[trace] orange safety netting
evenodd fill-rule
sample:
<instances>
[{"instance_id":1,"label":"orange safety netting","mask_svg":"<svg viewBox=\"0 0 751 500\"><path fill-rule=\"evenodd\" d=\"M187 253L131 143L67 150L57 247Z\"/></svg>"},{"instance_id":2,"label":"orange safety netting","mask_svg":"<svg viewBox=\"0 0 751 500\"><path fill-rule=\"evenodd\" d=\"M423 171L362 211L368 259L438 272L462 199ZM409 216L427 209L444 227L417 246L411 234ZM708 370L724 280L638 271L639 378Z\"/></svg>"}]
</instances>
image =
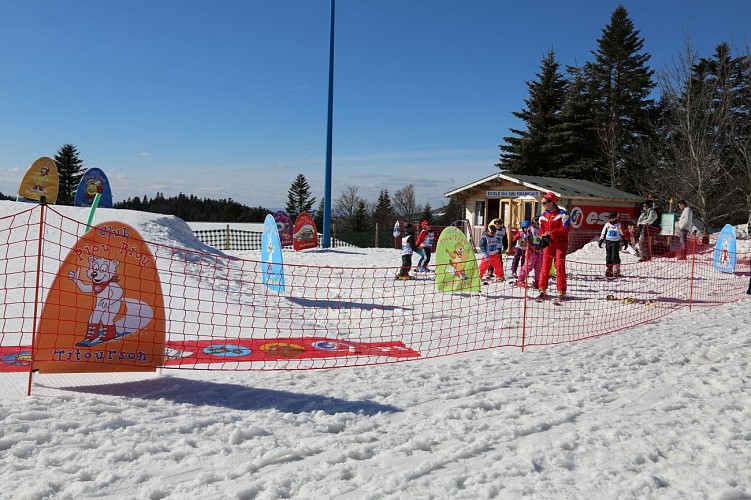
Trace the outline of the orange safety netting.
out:
<instances>
[{"instance_id":1,"label":"orange safety netting","mask_svg":"<svg viewBox=\"0 0 751 500\"><path fill-rule=\"evenodd\" d=\"M690 307L718 305L743 299L748 285L751 254L736 254L735 272L727 273L713 269L714 246L694 241L687 260L657 257L650 261L620 265L623 278L605 279L605 263L580 262L571 254L567 260L567 299L559 306L550 301L535 302L536 290L499 282L483 286L480 292L438 293L428 273L410 282L393 281L397 267L324 267L284 264L285 292L270 291L261 280L263 262L208 252L202 244L189 249L147 241L161 288L166 326L164 367L215 370L303 369L357 366L436 357L482 349L549 345L586 339L632 327ZM87 316L95 301L88 295L68 299L68 309L45 308L46 300L60 290L51 290L56 279L73 279L63 264L87 227L50 207L36 206L0 221L0 371L29 370L43 309L67 311L54 335L71 339L73 347L54 351L59 359L96 361L102 365L119 363L119 358L150 351L148 335L134 336L139 346L135 354L120 347L125 338L114 338L103 347L85 344L86 324L77 324L69 307L85 309ZM114 245L107 251L114 260L123 249ZM555 295L556 282L552 279L548 293ZM120 281L126 296L128 275Z\"/></svg>"}]
</instances>

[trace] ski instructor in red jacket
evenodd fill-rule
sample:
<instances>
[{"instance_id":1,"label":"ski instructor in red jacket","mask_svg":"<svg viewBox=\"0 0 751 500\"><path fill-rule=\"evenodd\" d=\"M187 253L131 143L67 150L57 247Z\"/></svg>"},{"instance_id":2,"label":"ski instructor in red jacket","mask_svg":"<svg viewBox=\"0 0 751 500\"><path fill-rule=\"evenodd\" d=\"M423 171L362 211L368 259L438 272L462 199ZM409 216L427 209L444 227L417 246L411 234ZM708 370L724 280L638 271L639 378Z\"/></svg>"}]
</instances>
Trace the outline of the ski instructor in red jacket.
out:
<instances>
[{"instance_id":1,"label":"ski instructor in red jacket","mask_svg":"<svg viewBox=\"0 0 751 500\"><path fill-rule=\"evenodd\" d=\"M566 292L566 275L565 262L568 244L569 224L569 216L566 210L557 205L558 197L554 192L547 192L542 199L544 210L540 218L540 233L542 237L548 236L551 242L543 251L543 263L539 286L540 295L538 300L544 300L549 280L551 267L554 259L556 268L556 283L558 291L558 298L562 300Z\"/></svg>"}]
</instances>

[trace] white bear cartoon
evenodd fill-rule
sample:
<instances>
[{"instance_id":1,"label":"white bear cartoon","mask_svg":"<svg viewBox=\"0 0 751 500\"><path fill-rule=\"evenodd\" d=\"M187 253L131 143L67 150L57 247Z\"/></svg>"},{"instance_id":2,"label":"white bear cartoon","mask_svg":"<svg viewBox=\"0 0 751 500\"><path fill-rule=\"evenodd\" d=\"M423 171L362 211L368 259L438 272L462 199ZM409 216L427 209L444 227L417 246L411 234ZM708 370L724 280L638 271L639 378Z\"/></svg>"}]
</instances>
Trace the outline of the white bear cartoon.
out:
<instances>
[{"instance_id":1,"label":"white bear cartoon","mask_svg":"<svg viewBox=\"0 0 751 500\"><path fill-rule=\"evenodd\" d=\"M117 260L91 256L89 260L89 269L85 272L91 283L86 283L80 279L80 267L73 271L69 271L68 276L76 285L81 292L94 294L96 299L95 305L88 321L87 331L84 340L76 344L85 347L108 341L136 330L148 323L153 317L153 312L147 304L137 300L123 298L123 288L118 284L117 268L121 263ZM124 303L125 312L123 317L116 321Z\"/></svg>"}]
</instances>

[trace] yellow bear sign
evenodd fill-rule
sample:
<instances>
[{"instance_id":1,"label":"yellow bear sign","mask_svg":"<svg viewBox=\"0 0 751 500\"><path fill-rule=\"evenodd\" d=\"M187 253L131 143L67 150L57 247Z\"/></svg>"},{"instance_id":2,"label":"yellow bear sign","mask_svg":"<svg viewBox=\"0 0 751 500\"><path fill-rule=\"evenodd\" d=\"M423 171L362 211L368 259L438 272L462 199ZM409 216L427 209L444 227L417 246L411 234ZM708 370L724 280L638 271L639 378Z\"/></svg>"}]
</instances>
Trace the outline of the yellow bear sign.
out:
<instances>
[{"instance_id":1,"label":"yellow bear sign","mask_svg":"<svg viewBox=\"0 0 751 500\"><path fill-rule=\"evenodd\" d=\"M44 373L108 372L118 371L153 371L163 364L166 320L160 281L154 258L149 248L135 229L120 222L104 222L85 234L67 255L54 280L45 302L33 348L32 369Z\"/></svg>"},{"instance_id":2,"label":"yellow bear sign","mask_svg":"<svg viewBox=\"0 0 751 500\"><path fill-rule=\"evenodd\" d=\"M19 188L18 194L23 197L30 200L40 201L43 195L48 203L54 204L57 198L59 189L59 177L55 161L48 157L41 157L34 162L28 170L23 178Z\"/></svg>"},{"instance_id":3,"label":"yellow bear sign","mask_svg":"<svg viewBox=\"0 0 751 500\"><path fill-rule=\"evenodd\" d=\"M470 291L479 291L481 287L478 267L473 249L463 232L455 227L447 227L441 233L437 244L436 257L436 286L438 291L445 292L459 291L463 292Z\"/></svg>"}]
</instances>

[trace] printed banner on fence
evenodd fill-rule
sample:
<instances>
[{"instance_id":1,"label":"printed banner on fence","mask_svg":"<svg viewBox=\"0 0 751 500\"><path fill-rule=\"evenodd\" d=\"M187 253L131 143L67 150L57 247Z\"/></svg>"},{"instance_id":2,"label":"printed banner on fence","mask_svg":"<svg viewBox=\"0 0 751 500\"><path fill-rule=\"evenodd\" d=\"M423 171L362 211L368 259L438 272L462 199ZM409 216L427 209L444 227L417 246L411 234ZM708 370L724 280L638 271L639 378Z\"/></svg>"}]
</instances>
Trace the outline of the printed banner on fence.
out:
<instances>
[{"instance_id":1,"label":"printed banner on fence","mask_svg":"<svg viewBox=\"0 0 751 500\"><path fill-rule=\"evenodd\" d=\"M283 262L280 238L278 232L277 223L272 215L267 215L264 222L264 227L261 244L261 256L262 276L263 284L269 289L282 293L285 291Z\"/></svg>"},{"instance_id":2,"label":"printed banner on fence","mask_svg":"<svg viewBox=\"0 0 751 500\"><path fill-rule=\"evenodd\" d=\"M119 222L105 222L85 234L70 251L61 266L52 284L42 311L33 352L33 368L45 373L111 372L118 371L153 371L163 363L166 321L161 285L154 258L147 245L133 227Z\"/></svg>"},{"instance_id":3,"label":"printed banner on fence","mask_svg":"<svg viewBox=\"0 0 751 500\"><path fill-rule=\"evenodd\" d=\"M300 213L295 222L293 236L293 247L295 251L298 251L311 248L317 248L318 244L318 237L316 225L312 217L306 213Z\"/></svg>"},{"instance_id":4,"label":"printed banner on fence","mask_svg":"<svg viewBox=\"0 0 751 500\"><path fill-rule=\"evenodd\" d=\"M291 219L287 213L283 211L278 211L273 214L273 218L276 223L277 229L282 246L293 246L293 224Z\"/></svg>"},{"instance_id":5,"label":"printed banner on fence","mask_svg":"<svg viewBox=\"0 0 751 500\"><path fill-rule=\"evenodd\" d=\"M59 189L59 178L57 168L54 160L48 157L41 157L34 162L27 171L23 178L19 187L18 194L23 197L30 200L40 201L41 197L45 196L48 203L54 204L57 198Z\"/></svg>"},{"instance_id":6,"label":"printed banner on fence","mask_svg":"<svg viewBox=\"0 0 751 500\"><path fill-rule=\"evenodd\" d=\"M402 358L411 357L419 357L419 353L398 341L367 343L317 337L304 337L300 338L272 339L235 339L168 342L167 347L165 365L204 364L222 362L248 362L356 356L378 356Z\"/></svg>"},{"instance_id":7,"label":"printed banner on fence","mask_svg":"<svg viewBox=\"0 0 751 500\"><path fill-rule=\"evenodd\" d=\"M463 232L456 227L451 226L446 228L441 233L436 248L436 287L438 291L479 291L481 287L478 267L472 247Z\"/></svg>"},{"instance_id":8,"label":"printed banner on fence","mask_svg":"<svg viewBox=\"0 0 751 500\"><path fill-rule=\"evenodd\" d=\"M90 168L82 176L77 188L74 200L74 206L84 207L88 207L92 206L96 194L100 194L100 199L97 207L106 208L112 208L113 204L111 188L108 179L102 170L98 168Z\"/></svg>"},{"instance_id":9,"label":"printed banner on fence","mask_svg":"<svg viewBox=\"0 0 751 500\"><path fill-rule=\"evenodd\" d=\"M312 359L338 357L379 356L394 358L420 358L419 352L406 346L402 341L374 342L359 342L321 337L300 337L302 338L270 339L222 339L167 342L164 355L164 366L207 364L233 362L252 362L297 359ZM19 347L0 347L0 372L28 372L31 364L31 346L21 346Z\"/></svg>"},{"instance_id":10,"label":"printed banner on fence","mask_svg":"<svg viewBox=\"0 0 751 500\"><path fill-rule=\"evenodd\" d=\"M736 239L734 227L728 224L726 224L721 231L715 246L713 261L713 268L721 272L730 273L734 273L736 264Z\"/></svg>"}]
</instances>

